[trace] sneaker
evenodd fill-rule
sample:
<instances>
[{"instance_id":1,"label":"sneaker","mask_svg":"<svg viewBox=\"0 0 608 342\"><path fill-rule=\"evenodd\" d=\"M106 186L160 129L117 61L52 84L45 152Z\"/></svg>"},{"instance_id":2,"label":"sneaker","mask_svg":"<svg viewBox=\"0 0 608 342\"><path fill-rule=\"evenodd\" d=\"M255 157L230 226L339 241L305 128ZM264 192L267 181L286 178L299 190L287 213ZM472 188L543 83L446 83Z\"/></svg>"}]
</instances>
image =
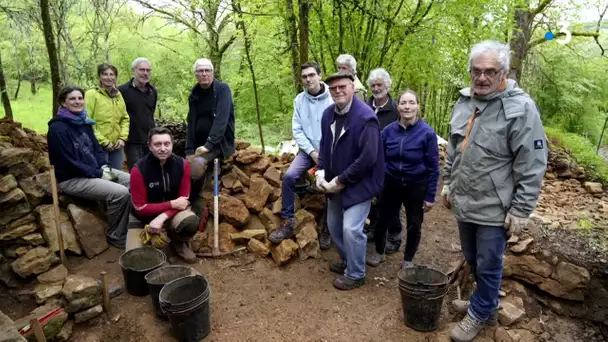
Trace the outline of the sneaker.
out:
<instances>
[{"instance_id":1,"label":"sneaker","mask_svg":"<svg viewBox=\"0 0 608 342\"><path fill-rule=\"evenodd\" d=\"M402 265L400 266L404 269L405 268L413 267L415 266L413 262L411 261L403 261Z\"/></svg>"},{"instance_id":2,"label":"sneaker","mask_svg":"<svg viewBox=\"0 0 608 342\"><path fill-rule=\"evenodd\" d=\"M401 244L391 242L389 239L386 244L386 246L385 250L387 255L390 255L395 253L399 251L400 245Z\"/></svg>"},{"instance_id":3,"label":"sneaker","mask_svg":"<svg viewBox=\"0 0 608 342\"><path fill-rule=\"evenodd\" d=\"M268 237L268 240L275 244L280 244L283 240L291 238L294 235L293 230L293 219L283 219L279 228L271 233Z\"/></svg>"},{"instance_id":4,"label":"sneaker","mask_svg":"<svg viewBox=\"0 0 608 342\"><path fill-rule=\"evenodd\" d=\"M343 275L347 267L346 261L342 260L330 264L330 271L335 272L333 273L341 274Z\"/></svg>"},{"instance_id":5,"label":"sneaker","mask_svg":"<svg viewBox=\"0 0 608 342\"><path fill-rule=\"evenodd\" d=\"M365 283L365 278L360 279L358 280L354 280L342 275L334 280L333 285L336 288L340 290L349 290L357 288L361 286Z\"/></svg>"},{"instance_id":6,"label":"sneaker","mask_svg":"<svg viewBox=\"0 0 608 342\"><path fill-rule=\"evenodd\" d=\"M189 263L193 263L196 262L196 257L195 253L191 250L187 243L187 242L176 240L172 240L172 245L173 249L178 256L182 258L185 262Z\"/></svg>"},{"instance_id":7,"label":"sneaker","mask_svg":"<svg viewBox=\"0 0 608 342\"><path fill-rule=\"evenodd\" d=\"M452 301L452 306L455 311L460 314L464 315L468 313L468 310L470 306L470 301L456 299ZM488 319L485 323L486 325L491 326L496 326L498 323L498 311L500 307L500 305L498 309L497 307L490 315Z\"/></svg>"},{"instance_id":8,"label":"sneaker","mask_svg":"<svg viewBox=\"0 0 608 342\"><path fill-rule=\"evenodd\" d=\"M330 234L327 225L323 225L319 238L320 249L322 250L326 250L330 248L332 243Z\"/></svg>"},{"instance_id":9,"label":"sneaker","mask_svg":"<svg viewBox=\"0 0 608 342\"><path fill-rule=\"evenodd\" d=\"M384 254L374 253L374 254L367 258L366 261L367 265L374 267L376 267L380 264L385 260L385 256Z\"/></svg>"},{"instance_id":10,"label":"sneaker","mask_svg":"<svg viewBox=\"0 0 608 342\"><path fill-rule=\"evenodd\" d=\"M476 319L467 314L451 331L450 336L453 341L460 342L468 342L473 340L481 331L485 326L485 322Z\"/></svg>"}]
</instances>

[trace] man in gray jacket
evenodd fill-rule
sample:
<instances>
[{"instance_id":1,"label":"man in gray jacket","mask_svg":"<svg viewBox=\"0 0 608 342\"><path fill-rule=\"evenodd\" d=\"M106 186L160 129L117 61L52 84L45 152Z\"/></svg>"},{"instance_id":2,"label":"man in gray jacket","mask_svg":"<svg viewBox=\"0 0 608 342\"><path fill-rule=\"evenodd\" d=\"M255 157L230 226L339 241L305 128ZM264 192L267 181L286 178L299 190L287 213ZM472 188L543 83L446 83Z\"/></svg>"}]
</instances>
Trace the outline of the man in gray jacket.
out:
<instances>
[{"instance_id":1,"label":"man in gray jacket","mask_svg":"<svg viewBox=\"0 0 608 342\"><path fill-rule=\"evenodd\" d=\"M503 266L503 257L507 237L517 233L527 224L528 218L535 208L547 162L547 149L544 129L535 102L513 80L507 79L510 62L510 51L508 46L494 41L484 41L473 46L469 59L469 70L471 77L471 87L460 90L461 95L451 114L448 154L444 168L442 196L443 204L454 212L457 220L463 253L476 278L477 286L469 302L462 301L453 303L456 310L466 314L463 320L456 325L450 333L454 341L471 341L487 325L496 324L496 320Z\"/></svg>"}]
</instances>

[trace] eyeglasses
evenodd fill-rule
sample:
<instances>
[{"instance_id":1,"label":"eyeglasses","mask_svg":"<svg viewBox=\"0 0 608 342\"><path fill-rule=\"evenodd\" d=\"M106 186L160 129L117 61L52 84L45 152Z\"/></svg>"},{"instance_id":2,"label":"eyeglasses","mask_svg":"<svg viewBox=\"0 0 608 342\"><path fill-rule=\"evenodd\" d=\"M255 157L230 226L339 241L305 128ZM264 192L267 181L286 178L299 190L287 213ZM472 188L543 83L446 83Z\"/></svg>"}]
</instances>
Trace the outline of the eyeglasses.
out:
<instances>
[{"instance_id":1,"label":"eyeglasses","mask_svg":"<svg viewBox=\"0 0 608 342\"><path fill-rule=\"evenodd\" d=\"M145 68L138 68L137 70L140 72L146 72L150 73L152 70L153 69Z\"/></svg>"},{"instance_id":2,"label":"eyeglasses","mask_svg":"<svg viewBox=\"0 0 608 342\"><path fill-rule=\"evenodd\" d=\"M194 72L197 74L211 73L214 70L210 69L198 69Z\"/></svg>"},{"instance_id":3,"label":"eyeglasses","mask_svg":"<svg viewBox=\"0 0 608 342\"><path fill-rule=\"evenodd\" d=\"M349 83L349 84L333 86L330 86L329 89L330 92L334 92L334 93L338 91L342 92L346 90L348 86L352 84L353 83Z\"/></svg>"},{"instance_id":4,"label":"eyeglasses","mask_svg":"<svg viewBox=\"0 0 608 342\"><path fill-rule=\"evenodd\" d=\"M486 70L472 69L470 72L472 76L476 79L481 77L481 75L485 75L488 78L492 78L499 74L500 72L500 70L496 70L492 69Z\"/></svg>"}]
</instances>

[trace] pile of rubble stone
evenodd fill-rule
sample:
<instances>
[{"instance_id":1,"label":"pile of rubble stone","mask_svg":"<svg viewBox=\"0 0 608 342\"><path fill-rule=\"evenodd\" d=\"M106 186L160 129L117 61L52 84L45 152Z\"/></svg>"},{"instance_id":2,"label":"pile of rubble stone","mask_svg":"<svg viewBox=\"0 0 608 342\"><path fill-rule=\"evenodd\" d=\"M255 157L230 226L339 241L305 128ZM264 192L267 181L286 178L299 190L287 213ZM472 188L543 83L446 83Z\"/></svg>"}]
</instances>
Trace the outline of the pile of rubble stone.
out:
<instances>
[{"instance_id":1,"label":"pile of rubble stone","mask_svg":"<svg viewBox=\"0 0 608 342\"><path fill-rule=\"evenodd\" d=\"M283 175L294 156L286 154L280 157L262 154L261 149L250 147L249 142L237 141L237 151L222 164L219 210L220 227L219 245L221 252L229 252L240 245L246 246L251 252L261 256L271 256L278 265L283 265L297 255L302 259L320 257L320 252L317 234L317 220L324 210L324 195L311 193L297 197L294 221L294 239L288 239L273 247L266 237L280 226L281 196L281 183ZM210 223L204 233L197 233L194 239L193 248L200 253L209 253L213 244L213 230ZM213 205L212 191L207 187L200 193L213 215Z\"/></svg>"}]
</instances>

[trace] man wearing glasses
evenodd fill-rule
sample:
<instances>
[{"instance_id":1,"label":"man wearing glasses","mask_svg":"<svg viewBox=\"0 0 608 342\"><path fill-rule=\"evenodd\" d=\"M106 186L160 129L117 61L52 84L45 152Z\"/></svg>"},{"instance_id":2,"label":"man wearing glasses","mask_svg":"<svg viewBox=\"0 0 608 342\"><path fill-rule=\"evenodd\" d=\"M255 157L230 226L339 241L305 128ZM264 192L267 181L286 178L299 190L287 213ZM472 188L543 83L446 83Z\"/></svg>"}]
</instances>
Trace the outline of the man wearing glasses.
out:
<instances>
[{"instance_id":1,"label":"man wearing glasses","mask_svg":"<svg viewBox=\"0 0 608 342\"><path fill-rule=\"evenodd\" d=\"M130 120L129 133L125 149L127 164L129 170L141 159L149 152L147 145L148 132L155 127L154 114L157 104L157 89L150 84L151 72L151 64L149 60L140 56L133 61L131 69L133 76L130 80L118 88L123 97Z\"/></svg>"},{"instance_id":2,"label":"man wearing glasses","mask_svg":"<svg viewBox=\"0 0 608 342\"><path fill-rule=\"evenodd\" d=\"M350 290L361 286L365 281L366 272L365 265L367 238L363 230L364 224L369 212L372 200L382 187L384 176L384 154L380 138L379 121L373 110L367 104L355 97L354 77L351 73L339 72L325 79L335 104L331 105L325 109L321 123L322 134L316 176L317 188L324 189L327 194L327 222L331 237L335 244L340 257L339 261L330 265L330 270L341 275L332 284L339 290Z\"/></svg>"},{"instance_id":3,"label":"man wearing glasses","mask_svg":"<svg viewBox=\"0 0 608 342\"><path fill-rule=\"evenodd\" d=\"M471 341L487 325L496 324L506 239L526 226L529 216L535 208L547 162L547 151L544 130L535 102L513 80L507 79L510 62L509 46L495 41L484 41L473 46L469 59L469 69L472 87L463 89L451 115L448 153L443 174L444 185L441 193L443 204L454 212L458 225L462 251L476 278L477 286L469 301L453 301L455 310L467 315L451 330L451 338L456 341Z\"/></svg>"},{"instance_id":4,"label":"man wearing glasses","mask_svg":"<svg viewBox=\"0 0 608 342\"><path fill-rule=\"evenodd\" d=\"M235 121L233 101L230 86L214 78L214 68L212 62L208 59L198 59L194 64L194 72L198 83L192 88L189 97L189 110L187 118L187 139L185 149L186 158L191 164L193 181L190 196L190 202L192 206L192 210L200 216L202 215L202 206L199 200L199 193L203 186L206 166L216 158L224 159L230 156L235 150Z\"/></svg>"},{"instance_id":5,"label":"man wearing glasses","mask_svg":"<svg viewBox=\"0 0 608 342\"><path fill-rule=\"evenodd\" d=\"M290 238L294 235L293 226L295 191L296 182L306 171L317 164L318 160L321 137L321 119L324 111L333 101L329 94L329 90L326 84L321 81L321 72L319 64L312 62L306 62L301 67L301 80L305 90L298 94L294 100L294 110L292 122L292 129L294 137L299 148L299 152L284 175L282 181L282 206L281 215L282 219L280 228L271 233L268 238L273 243L277 244L286 239ZM321 244L325 241L327 246L329 238L321 239ZM322 236L327 236L322 228Z\"/></svg>"}]
</instances>

